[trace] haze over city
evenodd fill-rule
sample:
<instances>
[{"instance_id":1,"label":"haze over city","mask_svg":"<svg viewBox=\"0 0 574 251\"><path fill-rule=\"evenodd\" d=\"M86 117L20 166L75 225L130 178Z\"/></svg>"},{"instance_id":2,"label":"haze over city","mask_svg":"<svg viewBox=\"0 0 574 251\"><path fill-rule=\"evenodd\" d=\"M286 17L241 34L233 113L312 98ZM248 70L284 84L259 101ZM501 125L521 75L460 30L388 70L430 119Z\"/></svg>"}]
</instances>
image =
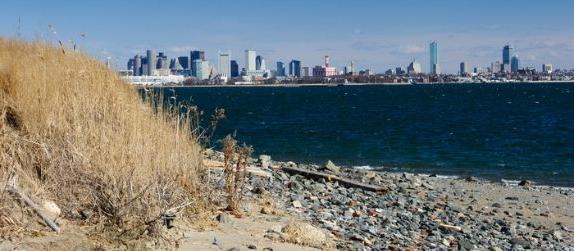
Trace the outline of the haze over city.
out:
<instances>
[{"instance_id":1,"label":"haze over city","mask_svg":"<svg viewBox=\"0 0 574 251\"><path fill-rule=\"evenodd\" d=\"M424 71L428 71L428 43L436 39L440 44L440 62L443 72L456 73L460 62L464 61L471 67L488 65L501 57L501 48L508 43L512 44L523 65L537 67L544 63L553 63L556 68L574 68L574 36L573 19L569 12L574 8L574 3L567 1L479 1L340 1L296 1L172 1L168 3L157 1L120 2L110 1L86 2L40 1L10 2L4 4L5 8L13 10L0 16L2 36L21 37L28 40L75 41L81 49L100 59L111 58L112 64L118 68L124 68L127 59L150 48L165 52L170 57L186 55L193 49L204 50L208 60L215 62L218 51L231 51L231 57L244 65L244 49L255 49L271 65L276 61L288 61L296 57L309 67L321 64L324 55L330 55L332 64L340 68L354 61L358 67L380 72L399 66L404 67L415 58L420 62Z\"/></svg>"}]
</instances>

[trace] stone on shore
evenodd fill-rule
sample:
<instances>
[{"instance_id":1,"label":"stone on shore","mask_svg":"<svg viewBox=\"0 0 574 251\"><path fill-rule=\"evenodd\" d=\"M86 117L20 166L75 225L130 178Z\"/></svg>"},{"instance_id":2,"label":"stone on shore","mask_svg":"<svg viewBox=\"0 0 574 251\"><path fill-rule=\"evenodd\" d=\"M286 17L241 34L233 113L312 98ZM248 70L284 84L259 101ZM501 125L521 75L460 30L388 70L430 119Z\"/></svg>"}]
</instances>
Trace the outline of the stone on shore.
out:
<instances>
[{"instance_id":1,"label":"stone on shore","mask_svg":"<svg viewBox=\"0 0 574 251\"><path fill-rule=\"evenodd\" d=\"M323 168L323 170L327 170L330 171L334 173L339 173L340 171L340 167L337 166L330 160L329 159Z\"/></svg>"}]
</instances>

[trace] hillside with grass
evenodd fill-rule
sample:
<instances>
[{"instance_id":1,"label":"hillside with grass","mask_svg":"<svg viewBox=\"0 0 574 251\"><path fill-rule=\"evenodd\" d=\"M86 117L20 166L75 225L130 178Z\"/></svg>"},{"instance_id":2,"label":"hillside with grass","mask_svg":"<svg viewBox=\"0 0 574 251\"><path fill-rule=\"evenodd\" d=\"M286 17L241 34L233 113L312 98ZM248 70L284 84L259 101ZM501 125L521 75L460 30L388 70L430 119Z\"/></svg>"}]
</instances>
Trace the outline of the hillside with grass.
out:
<instances>
[{"instance_id":1,"label":"hillside with grass","mask_svg":"<svg viewBox=\"0 0 574 251\"><path fill-rule=\"evenodd\" d=\"M201 163L201 148L193 134L186 118L145 102L135 89L102 64L78 52L45 44L0 39L0 190L0 239L14 238L52 231L38 214L42 214L50 219L65 232L81 225L82 230L100 235L107 241L122 239L130 240L160 236L167 216L187 220L192 219L205 203L202 198L206 198L205 171ZM43 213L26 203L22 196L29 198Z\"/></svg>"}]
</instances>

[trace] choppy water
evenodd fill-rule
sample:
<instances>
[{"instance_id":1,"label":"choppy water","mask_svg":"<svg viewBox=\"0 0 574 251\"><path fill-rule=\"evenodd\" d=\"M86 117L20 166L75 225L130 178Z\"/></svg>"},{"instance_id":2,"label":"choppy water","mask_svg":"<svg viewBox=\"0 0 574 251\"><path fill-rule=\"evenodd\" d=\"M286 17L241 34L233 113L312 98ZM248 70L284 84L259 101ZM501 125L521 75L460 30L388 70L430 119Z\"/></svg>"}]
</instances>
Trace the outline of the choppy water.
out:
<instances>
[{"instance_id":1,"label":"choppy water","mask_svg":"<svg viewBox=\"0 0 574 251\"><path fill-rule=\"evenodd\" d=\"M516 180L529 179L545 185L574 186L574 84L476 84L468 85L364 86L314 87L175 88L178 100L191 100L208 114L216 107L225 108L228 118L221 123L217 133L217 137L236 131L239 139L254 146L257 154L269 154L278 160L288 160L321 164L329 159L340 165L382 167L388 170L463 176L471 175L498 181L502 179Z\"/></svg>"}]
</instances>

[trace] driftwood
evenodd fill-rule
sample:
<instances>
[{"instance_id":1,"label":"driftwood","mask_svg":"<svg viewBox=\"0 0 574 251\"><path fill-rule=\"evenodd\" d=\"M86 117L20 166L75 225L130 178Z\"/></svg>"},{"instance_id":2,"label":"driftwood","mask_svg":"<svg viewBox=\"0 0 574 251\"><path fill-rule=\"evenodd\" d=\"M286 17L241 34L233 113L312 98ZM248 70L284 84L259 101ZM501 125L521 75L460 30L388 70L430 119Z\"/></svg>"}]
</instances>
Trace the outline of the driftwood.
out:
<instances>
[{"instance_id":1,"label":"driftwood","mask_svg":"<svg viewBox=\"0 0 574 251\"><path fill-rule=\"evenodd\" d=\"M31 208L32 208L37 215L41 217L44 222L53 230L58 233L62 232L61 231L59 226L51 219L46 215L40 207L18 188L16 180L16 176L13 176L10 180L11 185L10 183L8 186L7 191L9 192L22 201Z\"/></svg>"},{"instance_id":2,"label":"driftwood","mask_svg":"<svg viewBox=\"0 0 574 251\"><path fill-rule=\"evenodd\" d=\"M303 176L315 179L324 179L328 181L336 181L345 186L360 188L361 189L376 192L386 192L387 190L386 188L374 185L367 184L349 179L330 174L322 172L314 171L293 167L282 167L282 170L288 173L297 174L303 175Z\"/></svg>"}]
</instances>

